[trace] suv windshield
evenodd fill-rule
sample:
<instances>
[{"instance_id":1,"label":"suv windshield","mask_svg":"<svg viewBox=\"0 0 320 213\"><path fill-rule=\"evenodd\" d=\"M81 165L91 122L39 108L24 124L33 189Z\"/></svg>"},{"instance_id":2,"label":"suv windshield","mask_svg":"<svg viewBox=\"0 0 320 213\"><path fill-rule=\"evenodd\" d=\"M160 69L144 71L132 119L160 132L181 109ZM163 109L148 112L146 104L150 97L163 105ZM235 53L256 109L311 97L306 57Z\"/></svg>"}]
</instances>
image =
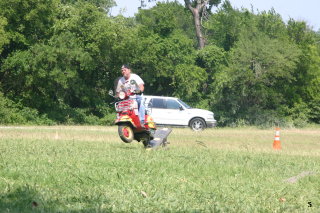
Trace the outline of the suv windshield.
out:
<instances>
[{"instance_id":1,"label":"suv windshield","mask_svg":"<svg viewBox=\"0 0 320 213\"><path fill-rule=\"evenodd\" d=\"M191 107L182 101L183 100L178 99L178 102L182 104L185 108L189 109L193 108Z\"/></svg>"}]
</instances>

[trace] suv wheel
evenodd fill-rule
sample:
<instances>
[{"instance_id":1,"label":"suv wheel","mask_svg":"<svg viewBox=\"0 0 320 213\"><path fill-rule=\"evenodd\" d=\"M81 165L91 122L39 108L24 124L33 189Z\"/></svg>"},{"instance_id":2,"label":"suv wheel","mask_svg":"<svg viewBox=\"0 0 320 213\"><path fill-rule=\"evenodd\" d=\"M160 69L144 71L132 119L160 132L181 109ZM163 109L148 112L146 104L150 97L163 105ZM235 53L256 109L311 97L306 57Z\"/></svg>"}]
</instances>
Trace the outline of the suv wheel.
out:
<instances>
[{"instance_id":1,"label":"suv wheel","mask_svg":"<svg viewBox=\"0 0 320 213\"><path fill-rule=\"evenodd\" d=\"M206 125L203 119L199 118L195 118L191 120L190 123L190 128L195 131L201 131L205 129Z\"/></svg>"}]
</instances>

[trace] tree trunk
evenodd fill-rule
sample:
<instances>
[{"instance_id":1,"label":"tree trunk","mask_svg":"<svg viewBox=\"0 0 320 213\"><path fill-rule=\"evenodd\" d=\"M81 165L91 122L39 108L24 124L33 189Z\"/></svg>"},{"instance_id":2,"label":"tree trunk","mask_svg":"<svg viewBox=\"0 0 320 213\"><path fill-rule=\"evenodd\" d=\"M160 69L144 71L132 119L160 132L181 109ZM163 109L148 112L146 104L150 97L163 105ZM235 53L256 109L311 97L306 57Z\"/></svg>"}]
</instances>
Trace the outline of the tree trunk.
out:
<instances>
[{"instance_id":1,"label":"tree trunk","mask_svg":"<svg viewBox=\"0 0 320 213\"><path fill-rule=\"evenodd\" d=\"M191 6L191 4L190 0L184 0L187 8L192 12L194 20L196 34L198 42L198 47L199 49L203 49L205 45L205 39L202 33L201 24L201 13L204 8L208 2L209 1L202 1L198 0L195 8Z\"/></svg>"},{"instance_id":2,"label":"tree trunk","mask_svg":"<svg viewBox=\"0 0 320 213\"><path fill-rule=\"evenodd\" d=\"M205 38L203 36L201 26L201 19L200 14L197 10L196 8L194 11L194 22L195 26L196 34L198 41L198 47L199 49L203 49L205 45Z\"/></svg>"}]
</instances>

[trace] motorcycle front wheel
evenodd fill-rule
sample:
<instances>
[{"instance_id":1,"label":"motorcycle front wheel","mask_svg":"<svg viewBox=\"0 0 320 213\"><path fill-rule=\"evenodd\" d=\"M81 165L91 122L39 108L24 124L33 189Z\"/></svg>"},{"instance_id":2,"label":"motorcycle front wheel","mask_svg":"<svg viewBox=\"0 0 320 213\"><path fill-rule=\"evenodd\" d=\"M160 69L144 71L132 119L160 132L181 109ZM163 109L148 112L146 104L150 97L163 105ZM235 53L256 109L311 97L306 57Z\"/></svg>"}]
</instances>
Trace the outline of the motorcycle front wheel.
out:
<instances>
[{"instance_id":1,"label":"motorcycle front wheel","mask_svg":"<svg viewBox=\"0 0 320 213\"><path fill-rule=\"evenodd\" d=\"M130 125L126 124L120 124L118 127L118 133L122 141L126 143L131 143L133 140L134 136L133 131Z\"/></svg>"}]
</instances>

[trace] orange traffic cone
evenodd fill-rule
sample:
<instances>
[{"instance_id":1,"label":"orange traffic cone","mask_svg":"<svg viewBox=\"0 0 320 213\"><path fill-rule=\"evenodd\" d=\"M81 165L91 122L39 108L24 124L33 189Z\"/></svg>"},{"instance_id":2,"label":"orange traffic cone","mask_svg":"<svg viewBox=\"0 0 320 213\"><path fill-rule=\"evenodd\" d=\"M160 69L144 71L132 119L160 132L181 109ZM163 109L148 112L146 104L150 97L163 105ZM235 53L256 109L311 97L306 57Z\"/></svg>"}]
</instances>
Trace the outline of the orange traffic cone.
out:
<instances>
[{"instance_id":1,"label":"orange traffic cone","mask_svg":"<svg viewBox=\"0 0 320 213\"><path fill-rule=\"evenodd\" d=\"M273 144L273 149L278 150L282 149L281 148L280 137L280 128L277 127L276 129L275 136Z\"/></svg>"}]
</instances>

